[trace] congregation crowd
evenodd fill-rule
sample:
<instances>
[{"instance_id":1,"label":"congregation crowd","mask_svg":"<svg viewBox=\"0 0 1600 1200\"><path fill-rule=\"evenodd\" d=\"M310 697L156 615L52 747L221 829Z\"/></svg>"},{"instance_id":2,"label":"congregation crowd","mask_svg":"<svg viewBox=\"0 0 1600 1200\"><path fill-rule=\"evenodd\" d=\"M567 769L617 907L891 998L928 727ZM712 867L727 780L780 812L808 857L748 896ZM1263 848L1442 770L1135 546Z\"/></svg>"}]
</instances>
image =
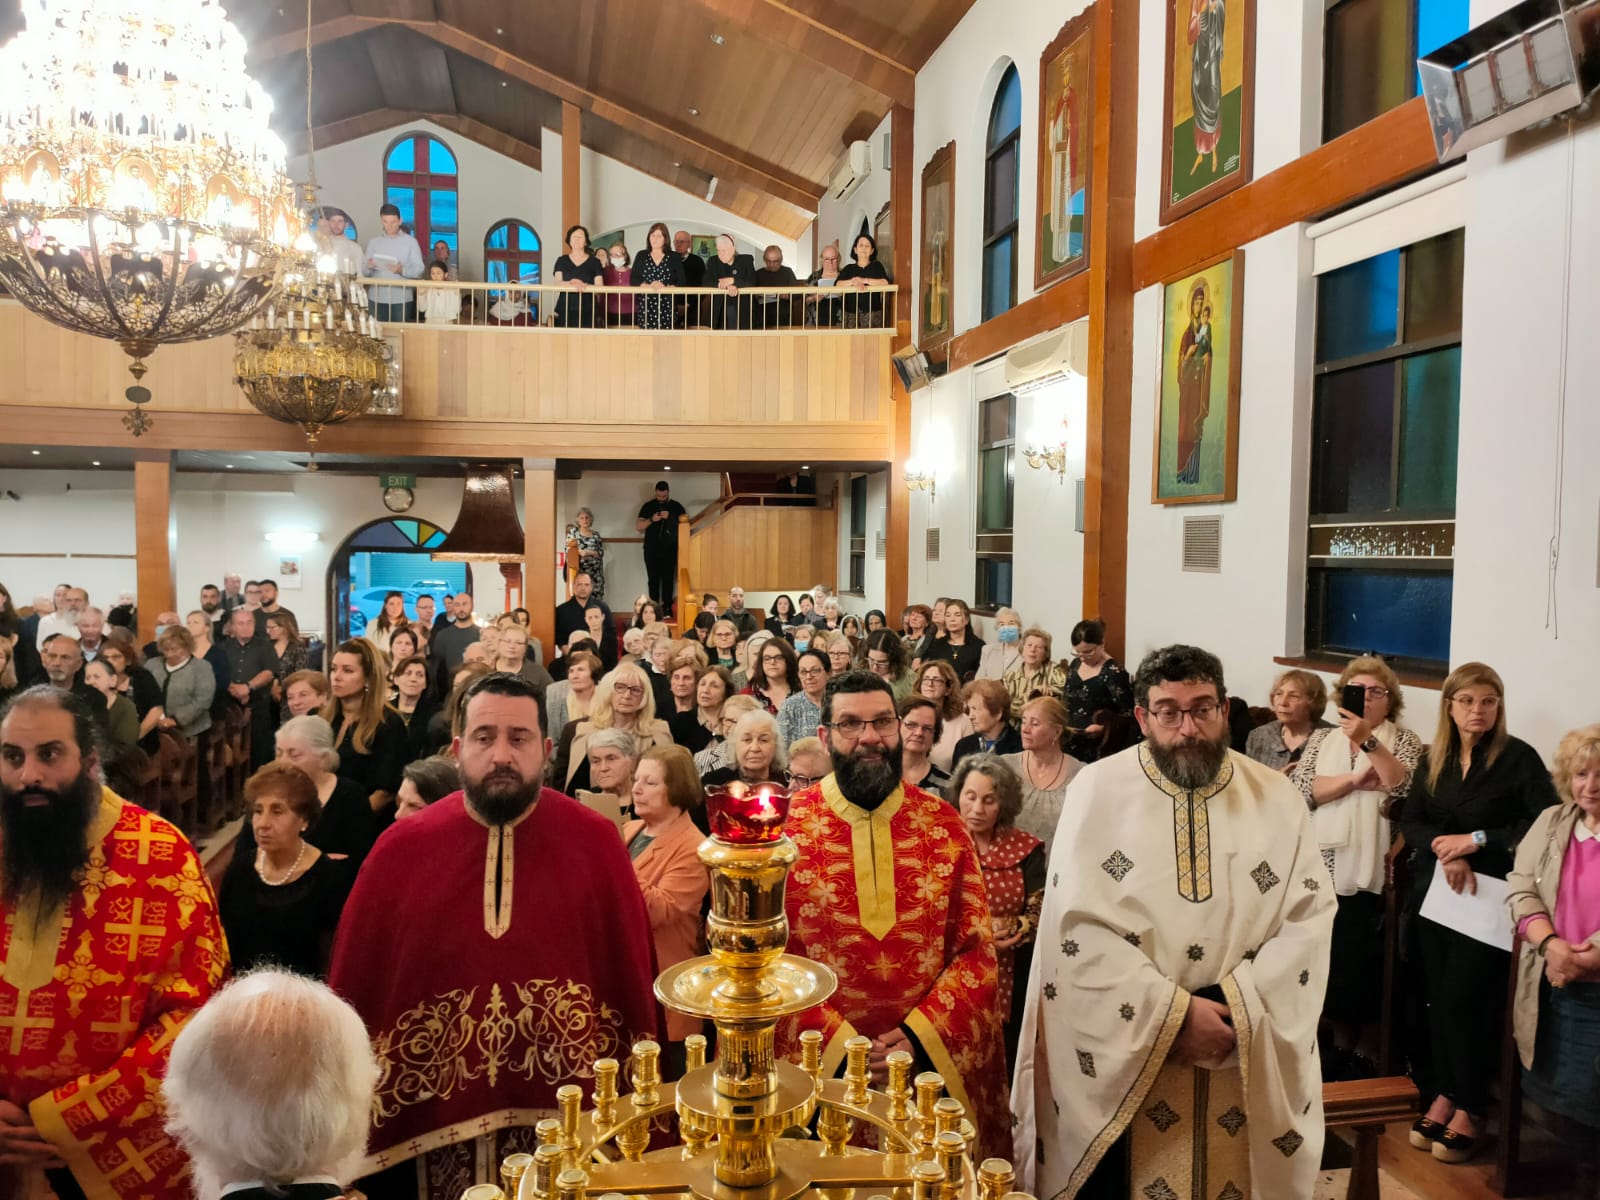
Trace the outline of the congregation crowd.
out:
<instances>
[{"instance_id":1,"label":"congregation crowd","mask_svg":"<svg viewBox=\"0 0 1600 1200\"><path fill-rule=\"evenodd\" d=\"M710 877L698 858L710 788L778 786L796 795L788 827L802 854L789 884L793 949L835 966L842 991L807 1027L869 1035L875 1080L896 1050L963 1082L981 1142L996 1154L1013 1149L1007 1094L1041 1144L1073 1145L1075 1112L1032 1104L1034 1045L1094 1080L1080 1016L1052 1006L1097 930L1148 969L1163 925L1112 913L1152 852L1096 840L1135 799L1097 808L1121 771L1154 784L1177 803L1184 921L1240 868L1250 904L1283 901L1228 978L1255 967L1268 1011L1269 945L1301 925L1314 933L1281 983L1326 984L1308 1018L1321 1046L1313 1063L1283 1070L1287 1093L1307 1068L1318 1081L1376 1076L1394 834L1403 839L1396 1039L1427 1104L1410 1141L1444 1163L1471 1159L1487 1135L1511 972L1517 973L1511 1026L1529 1095L1553 1118L1593 1197L1600 1186L1600 948L1600 725L1567 734L1550 769L1513 733L1501 677L1481 662L1461 665L1443 682L1437 713L1406 724L1406 688L1383 658L1353 658L1330 689L1312 671L1285 670L1258 709L1228 692L1218 660L1191 646L1154 651L1132 672L1110 655L1102 622L1079 621L1062 656L1047 629L1004 607L984 639L961 598L855 615L824 585L751 609L741 588L703 597L681 636L668 621L671 601L642 596L616 614L582 569L556 612L552 652L531 638L526 610L480 618L466 591L436 605L391 592L380 615L316 670L273 581L224 577L189 614L161 613L153 645L136 646L128 604L105 614L69 585L20 612L0 587L0 829L7 919L34 883L61 906L93 871L92 845L47 858L18 838L94 837L97 798L116 794L117 769L159 728L198 741L230 704L249 720L252 759L240 832L217 891L218 949L212 977L276 967L325 980L356 1008L381 1051L423 998L474 986L485 969L455 919L527 953L590 985L618 1025L593 1029L587 1050L624 1055L631 1035L657 1034L673 1071L702 1020L671 1012L658 1029L650 977L702 951ZM1227 1012L1247 1002L1213 976L1191 983L1170 1042L1176 1064L1224 1061L1242 1036ZM1505 881L1518 943L1511 954L1421 914L1431 887L1470 895L1484 878ZM32 1148L63 1196L78 1161L21 1131L38 1088L13 1072L0 1113L0 1142ZM444 1146L420 1135L481 1113L459 1094L444 1117L402 1098L373 1148L415 1137L433 1171ZM1091 1174L1079 1195L1125 1195L1139 1165L1100 1146L1068 1161ZM890 838L896 868L940 861L950 869L874 885L861 872L861 836ZM427 874L447 889L457 873L464 898L435 900L398 930L392 916ZM1238 789L1267 814L1248 835L1217 808ZM844 928L869 928L897 971L873 973ZM369 1177L368 1195L416 1195L417 1168ZM1278 832L1291 860L1229 847ZM1173 830L1158 813L1145 830L1171 863ZM1198 970L1211 932L1189 943L1181 972ZM853 859L861 915L837 890ZM74 1060L46 1084L64 1084L95 1065ZM536 1092L572 1078L528 1078Z\"/></svg>"},{"instance_id":2,"label":"congregation crowd","mask_svg":"<svg viewBox=\"0 0 1600 1200\"><path fill-rule=\"evenodd\" d=\"M835 243L822 248L818 267L803 280L784 261L780 246L766 246L759 268L728 232L716 235L714 257L701 257L688 230L671 233L663 222L650 225L642 248L632 255L621 238L596 248L586 227L577 223L567 230L549 281L559 292L552 310L541 316L537 275L526 284L484 292L444 286L461 278L449 242L437 240L426 263L416 237L402 227L400 208L386 203L379 214L384 231L361 248L347 238L345 214L335 210L324 216L326 246L341 272L367 279L369 309L380 321L521 326L548 323L565 328L714 329L770 329L808 327L877 327L893 320L892 306L886 310L885 295L891 283L872 236L862 231L846 256ZM480 315L471 308L479 298L488 305ZM420 289L405 282L422 279L433 285Z\"/></svg>"}]
</instances>

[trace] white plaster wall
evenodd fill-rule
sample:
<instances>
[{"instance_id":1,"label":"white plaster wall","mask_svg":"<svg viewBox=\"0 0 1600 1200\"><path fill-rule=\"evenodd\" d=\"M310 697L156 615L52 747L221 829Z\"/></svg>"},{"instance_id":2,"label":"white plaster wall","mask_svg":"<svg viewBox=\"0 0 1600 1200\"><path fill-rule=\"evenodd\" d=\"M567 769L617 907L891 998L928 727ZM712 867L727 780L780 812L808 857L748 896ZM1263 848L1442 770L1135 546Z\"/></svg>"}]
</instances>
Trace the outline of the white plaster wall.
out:
<instances>
[{"instance_id":1,"label":"white plaster wall","mask_svg":"<svg viewBox=\"0 0 1600 1200\"><path fill-rule=\"evenodd\" d=\"M86 587L92 604L109 609L121 592L135 590L133 479L131 471L108 472L0 470L0 578L18 607L30 604L37 594L49 595L60 582ZM4 493L15 492L21 499L12 501Z\"/></svg>"},{"instance_id":2,"label":"white plaster wall","mask_svg":"<svg viewBox=\"0 0 1600 1200\"><path fill-rule=\"evenodd\" d=\"M483 241L492 225L511 217L532 225L545 249L547 263L553 263L561 232L545 228L543 213L560 213L558 184L554 209L545 202L540 172L422 119L411 124L362 137L317 153L320 201L344 209L355 220L362 244L381 232L379 209L383 202L383 157L390 146L408 132L424 132L442 140L457 157L459 178L460 267L465 279L483 279ZM306 177L306 161L303 156L290 160L289 173L298 180ZM430 250L423 248L425 262Z\"/></svg>"},{"instance_id":3,"label":"white plaster wall","mask_svg":"<svg viewBox=\"0 0 1600 1200\"><path fill-rule=\"evenodd\" d=\"M830 194L825 194L819 206L816 223L815 255L820 256L821 247L835 241L840 242L844 263L849 261L850 248L864 218L870 229L882 207L890 201L892 189L891 160L885 153L885 139L892 134L892 114L886 115L868 139L870 170L856 191L843 201L834 201ZM796 273L802 278L820 265L820 257L808 259L805 271L796 265ZM880 249L880 257L892 275L893 266ZM842 164L845 155L843 150L832 171L837 171Z\"/></svg>"},{"instance_id":4,"label":"white plaster wall","mask_svg":"<svg viewBox=\"0 0 1600 1200\"><path fill-rule=\"evenodd\" d=\"M863 617L868 610L876 609L883 610L886 602L886 560L877 559L876 546L879 533L886 531L886 508L889 473L886 469L866 473L866 510L864 587L860 595L845 595L842 602L845 611ZM839 547L837 569L838 588L842 593L850 581L850 549L853 512L849 474L840 479ZM890 625L898 625L898 614L893 614Z\"/></svg>"}]
</instances>

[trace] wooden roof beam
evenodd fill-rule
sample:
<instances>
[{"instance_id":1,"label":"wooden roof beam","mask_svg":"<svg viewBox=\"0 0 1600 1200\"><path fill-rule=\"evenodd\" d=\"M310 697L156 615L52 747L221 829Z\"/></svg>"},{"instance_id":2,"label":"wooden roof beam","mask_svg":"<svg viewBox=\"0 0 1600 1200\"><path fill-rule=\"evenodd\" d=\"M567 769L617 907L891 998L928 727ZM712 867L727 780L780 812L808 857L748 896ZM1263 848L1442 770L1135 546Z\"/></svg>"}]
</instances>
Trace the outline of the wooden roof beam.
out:
<instances>
[{"instance_id":1,"label":"wooden roof beam","mask_svg":"<svg viewBox=\"0 0 1600 1200\"><path fill-rule=\"evenodd\" d=\"M624 129L669 147L676 155L715 176L744 183L807 212L816 212L824 187L773 164L751 158L739 150L610 101L553 72L532 64L448 23L406 22L410 27L445 46L487 64L506 75L541 90Z\"/></svg>"},{"instance_id":2,"label":"wooden roof beam","mask_svg":"<svg viewBox=\"0 0 1600 1200\"><path fill-rule=\"evenodd\" d=\"M347 14L313 24L310 33L312 45L317 46L359 34L387 23L386 19ZM253 64L261 64L292 54L304 52L308 35L303 28L292 31L260 40L248 48L248 60Z\"/></svg>"},{"instance_id":3,"label":"wooden roof beam","mask_svg":"<svg viewBox=\"0 0 1600 1200\"><path fill-rule=\"evenodd\" d=\"M779 0L691 0L705 10L727 20L744 33L801 56L842 75L888 99L893 104L909 106L914 103L915 71L871 46L854 39Z\"/></svg>"}]
</instances>

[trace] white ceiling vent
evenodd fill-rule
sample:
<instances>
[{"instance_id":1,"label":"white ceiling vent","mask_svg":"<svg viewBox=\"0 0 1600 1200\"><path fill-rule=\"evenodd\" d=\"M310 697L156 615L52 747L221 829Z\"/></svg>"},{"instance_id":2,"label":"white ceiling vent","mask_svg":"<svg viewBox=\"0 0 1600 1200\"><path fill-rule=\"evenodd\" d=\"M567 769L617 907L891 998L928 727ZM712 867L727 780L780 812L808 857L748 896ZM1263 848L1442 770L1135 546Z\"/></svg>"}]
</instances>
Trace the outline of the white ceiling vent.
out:
<instances>
[{"instance_id":1,"label":"white ceiling vent","mask_svg":"<svg viewBox=\"0 0 1600 1200\"><path fill-rule=\"evenodd\" d=\"M926 532L925 557L926 562L940 562L940 528L928 528Z\"/></svg>"},{"instance_id":2,"label":"white ceiling vent","mask_svg":"<svg viewBox=\"0 0 1600 1200\"><path fill-rule=\"evenodd\" d=\"M1221 530L1222 518L1218 516L1196 516L1183 518L1182 570L1186 572L1221 573Z\"/></svg>"}]
</instances>

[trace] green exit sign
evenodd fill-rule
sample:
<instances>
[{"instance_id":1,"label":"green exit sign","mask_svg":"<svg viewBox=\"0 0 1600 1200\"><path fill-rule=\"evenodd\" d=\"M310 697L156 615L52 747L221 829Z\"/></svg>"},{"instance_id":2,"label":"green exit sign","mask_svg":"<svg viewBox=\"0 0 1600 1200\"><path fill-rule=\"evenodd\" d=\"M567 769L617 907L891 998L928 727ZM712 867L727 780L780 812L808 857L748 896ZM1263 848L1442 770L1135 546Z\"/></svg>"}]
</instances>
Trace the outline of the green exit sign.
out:
<instances>
[{"instance_id":1,"label":"green exit sign","mask_svg":"<svg viewBox=\"0 0 1600 1200\"><path fill-rule=\"evenodd\" d=\"M392 488L401 488L414 489L416 480L415 476L411 474L385 474L380 477L380 486L385 489Z\"/></svg>"}]
</instances>

